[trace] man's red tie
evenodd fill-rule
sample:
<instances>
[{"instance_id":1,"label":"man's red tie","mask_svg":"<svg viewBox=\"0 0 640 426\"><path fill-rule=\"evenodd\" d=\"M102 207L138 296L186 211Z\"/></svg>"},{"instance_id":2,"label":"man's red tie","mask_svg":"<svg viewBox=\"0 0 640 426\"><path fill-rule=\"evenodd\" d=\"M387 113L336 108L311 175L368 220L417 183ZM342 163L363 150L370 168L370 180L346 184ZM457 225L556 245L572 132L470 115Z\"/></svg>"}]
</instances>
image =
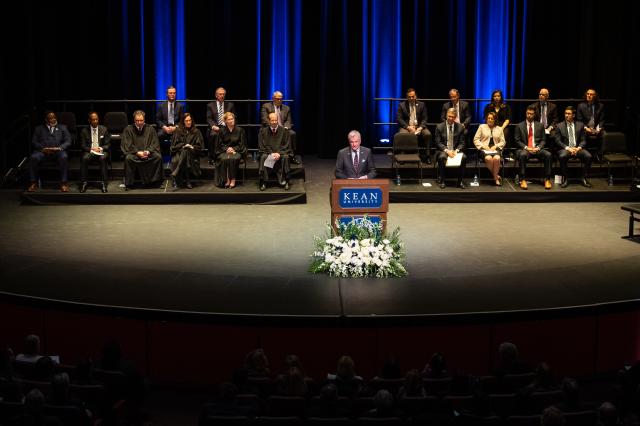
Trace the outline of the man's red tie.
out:
<instances>
[{"instance_id":1,"label":"man's red tie","mask_svg":"<svg viewBox=\"0 0 640 426\"><path fill-rule=\"evenodd\" d=\"M533 133L532 126L533 125L529 124L528 137L528 146L529 148L533 148Z\"/></svg>"}]
</instances>

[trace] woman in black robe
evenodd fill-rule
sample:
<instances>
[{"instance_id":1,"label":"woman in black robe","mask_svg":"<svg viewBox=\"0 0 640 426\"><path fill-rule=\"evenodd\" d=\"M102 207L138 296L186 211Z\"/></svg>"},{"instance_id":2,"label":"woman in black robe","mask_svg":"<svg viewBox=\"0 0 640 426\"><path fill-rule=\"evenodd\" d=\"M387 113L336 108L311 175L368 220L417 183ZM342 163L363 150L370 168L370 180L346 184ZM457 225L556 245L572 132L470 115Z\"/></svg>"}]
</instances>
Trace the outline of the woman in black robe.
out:
<instances>
[{"instance_id":1,"label":"woman in black robe","mask_svg":"<svg viewBox=\"0 0 640 426\"><path fill-rule=\"evenodd\" d=\"M222 116L226 126L222 126L217 134L215 146L216 166L217 185L226 188L234 188L236 185L236 178L240 160L246 155L246 138L244 130L236 125L235 120L235 116L232 112L227 112Z\"/></svg>"},{"instance_id":2,"label":"woman in black robe","mask_svg":"<svg viewBox=\"0 0 640 426\"><path fill-rule=\"evenodd\" d=\"M190 113L185 113L182 120L173 135L170 149L172 156L171 161L172 177L176 185L181 186L185 186L190 189L194 187L191 182L191 176L201 176L200 161L200 152L203 148L203 140L202 133L197 128L193 119Z\"/></svg>"}]
</instances>

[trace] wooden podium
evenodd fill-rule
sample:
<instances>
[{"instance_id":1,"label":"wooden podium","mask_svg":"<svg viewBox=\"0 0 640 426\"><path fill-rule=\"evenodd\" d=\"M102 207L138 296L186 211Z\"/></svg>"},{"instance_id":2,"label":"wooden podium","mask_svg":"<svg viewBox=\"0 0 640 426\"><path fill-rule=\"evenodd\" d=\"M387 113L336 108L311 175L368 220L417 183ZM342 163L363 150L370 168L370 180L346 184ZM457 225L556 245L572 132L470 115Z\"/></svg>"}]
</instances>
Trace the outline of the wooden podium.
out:
<instances>
[{"instance_id":1,"label":"wooden podium","mask_svg":"<svg viewBox=\"0 0 640 426\"><path fill-rule=\"evenodd\" d=\"M331 194L331 224L335 231L335 219L349 221L360 218L366 215L374 222L381 221L384 230L386 227L389 198L389 181L386 179L336 179L332 181Z\"/></svg>"}]
</instances>

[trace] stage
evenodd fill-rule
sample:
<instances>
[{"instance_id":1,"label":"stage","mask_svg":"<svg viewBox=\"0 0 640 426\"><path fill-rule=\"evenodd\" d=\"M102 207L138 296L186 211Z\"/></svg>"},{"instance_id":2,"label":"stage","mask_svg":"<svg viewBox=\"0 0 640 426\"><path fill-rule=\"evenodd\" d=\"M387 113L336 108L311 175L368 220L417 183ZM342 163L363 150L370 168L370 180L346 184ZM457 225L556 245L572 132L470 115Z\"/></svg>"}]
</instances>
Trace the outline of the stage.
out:
<instances>
[{"instance_id":1,"label":"stage","mask_svg":"<svg viewBox=\"0 0 640 426\"><path fill-rule=\"evenodd\" d=\"M313 321L367 321L388 318L433 319L609 306L632 303L640 299L640 244L619 238L627 233L628 214L620 209L623 201L639 201L639 193L629 191L628 183L611 188L596 180L592 191L575 184L564 190L555 187L550 191L533 188L526 192L506 185L498 189L484 182L477 188L443 190L404 183L392 189L389 216L389 228L399 227L406 246L408 277L401 279L340 279L308 273L313 236L325 234L330 215L329 192L334 160L305 159L303 179L297 179L288 195L303 192L304 202L267 205L230 204L233 200L214 203L168 199L167 204L123 204L67 202L44 206L21 202L21 190L5 190L1 192L2 224L0 291L4 299L76 309L120 311L137 315L223 318L230 321L298 318ZM401 202L411 191L427 194L462 194L470 199L441 202ZM125 191L116 186L106 195L116 197L131 196L172 197L162 189ZM104 196L97 189L80 195L75 188L69 195L46 189L35 194L98 199ZM531 199L490 199L478 203L480 192L511 193ZM218 192L198 186L191 195L188 189L173 192L196 199L203 194ZM554 202L534 202L535 196L554 197ZM249 180L243 191L260 194ZM282 188L273 187L264 193L287 194ZM605 194L616 202L600 202L598 192Z\"/></svg>"}]
</instances>

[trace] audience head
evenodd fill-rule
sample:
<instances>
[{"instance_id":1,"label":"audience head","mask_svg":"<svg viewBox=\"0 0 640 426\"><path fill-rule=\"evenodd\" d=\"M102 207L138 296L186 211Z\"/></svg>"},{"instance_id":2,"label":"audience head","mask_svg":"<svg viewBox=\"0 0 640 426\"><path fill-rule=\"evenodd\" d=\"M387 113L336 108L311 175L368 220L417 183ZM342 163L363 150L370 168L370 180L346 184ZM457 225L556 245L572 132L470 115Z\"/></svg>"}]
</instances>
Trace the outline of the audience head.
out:
<instances>
[{"instance_id":1,"label":"audience head","mask_svg":"<svg viewBox=\"0 0 640 426\"><path fill-rule=\"evenodd\" d=\"M517 360L518 356L518 350L516 345L510 342L504 342L500 344L498 351L498 360L500 365L507 366L511 365Z\"/></svg>"},{"instance_id":2,"label":"audience head","mask_svg":"<svg viewBox=\"0 0 640 426\"><path fill-rule=\"evenodd\" d=\"M353 360L350 356L344 355L338 359L337 367L336 376L342 379L350 379L355 377L355 365Z\"/></svg>"},{"instance_id":3,"label":"audience head","mask_svg":"<svg viewBox=\"0 0 640 426\"><path fill-rule=\"evenodd\" d=\"M7 347L2 347L0 350L0 377L10 379L13 375L13 371L12 364L14 359L12 350Z\"/></svg>"},{"instance_id":4,"label":"audience head","mask_svg":"<svg viewBox=\"0 0 640 426\"><path fill-rule=\"evenodd\" d=\"M34 379L46 381L50 379L54 372L54 364L52 359L48 356L44 356L39 358L36 362L34 366Z\"/></svg>"},{"instance_id":5,"label":"audience head","mask_svg":"<svg viewBox=\"0 0 640 426\"><path fill-rule=\"evenodd\" d=\"M286 367L290 368L293 367L297 367L301 369L301 371L305 371L304 370L302 363L298 355L293 354L289 354L287 355L286 355L284 360Z\"/></svg>"},{"instance_id":6,"label":"audience head","mask_svg":"<svg viewBox=\"0 0 640 426\"><path fill-rule=\"evenodd\" d=\"M580 388L576 380L572 378L565 378L562 382L562 390L564 394L566 402L570 404L574 404L579 401L580 393Z\"/></svg>"},{"instance_id":7,"label":"audience head","mask_svg":"<svg viewBox=\"0 0 640 426\"><path fill-rule=\"evenodd\" d=\"M45 402L45 398L42 392L38 389L33 389L26 395L25 402L25 412L33 416L40 416L42 412Z\"/></svg>"},{"instance_id":8,"label":"audience head","mask_svg":"<svg viewBox=\"0 0 640 426\"><path fill-rule=\"evenodd\" d=\"M320 389L320 398L321 400L329 402L337 401L338 397L338 390L337 388L334 384L330 383L325 385Z\"/></svg>"},{"instance_id":9,"label":"audience head","mask_svg":"<svg viewBox=\"0 0 640 426\"><path fill-rule=\"evenodd\" d=\"M446 362L443 354L436 352L431 357L428 363L425 368L425 374L432 377L437 377L441 376L446 373Z\"/></svg>"},{"instance_id":10,"label":"audience head","mask_svg":"<svg viewBox=\"0 0 640 426\"><path fill-rule=\"evenodd\" d=\"M406 374L404 378L404 396L422 396L423 382L422 376L417 369L410 369Z\"/></svg>"},{"instance_id":11,"label":"audience head","mask_svg":"<svg viewBox=\"0 0 640 426\"><path fill-rule=\"evenodd\" d=\"M395 357L391 357L386 360L383 365L381 373L381 377L387 379L394 379L402 377L402 372L401 367L399 361Z\"/></svg>"},{"instance_id":12,"label":"audience head","mask_svg":"<svg viewBox=\"0 0 640 426\"><path fill-rule=\"evenodd\" d=\"M289 368L287 373L283 376L284 382L284 388L286 395L291 396L305 396L307 393L307 388L304 375L300 368L294 366Z\"/></svg>"},{"instance_id":13,"label":"audience head","mask_svg":"<svg viewBox=\"0 0 640 426\"><path fill-rule=\"evenodd\" d=\"M553 377L551 369L547 363L541 362L536 366L535 373L535 380L539 386L547 387L551 387L553 384Z\"/></svg>"},{"instance_id":14,"label":"audience head","mask_svg":"<svg viewBox=\"0 0 640 426\"><path fill-rule=\"evenodd\" d=\"M24 354L33 356L35 355L39 355L40 351L40 338L36 335L32 334L25 337L24 348Z\"/></svg>"},{"instance_id":15,"label":"audience head","mask_svg":"<svg viewBox=\"0 0 640 426\"><path fill-rule=\"evenodd\" d=\"M565 419L562 411L554 406L550 406L543 410L541 421L541 426L563 426L565 423Z\"/></svg>"},{"instance_id":16,"label":"audience head","mask_svg":"<svg viewBox=\"0 0 640 426\"><path fill-rule=\"evenodd\" d=\"M70 379L66 372L62 372L54 375L51 381L52 389L52 394L53 400L59 402L63 402L68 400Z\"/></svg>"},{"instance_id":17,"label":"audience head","mask_svg":"<svg viewBox=\"0 0 640 426\"><path fill-rule=\"evenodd\" d=\"M102 349L101 367L106 370L117 370L120 366L122 358L122 351L119 343L114 340L110 340L105 343Z\"/></svg>"},{"instance_id":18,"label":"audience head","mask_svg":"<svg viewBox=\"0 0 640 426\"><path fill-rule=\"evenodd\" d=\"M503 104L504 100L502 91L498 89L497 89L492 92L491 96L492 102L495 105L499 105Z\"/></svg>"},{"instance_id":19,"label":"audience head","mask_svg":"<svg viewBox=\"0 0 640 426\"><path fill-rule=\"evenodd\" d=\"M267 356L262 348L258 348L250 352L246 357L245 362L249 375L269 375L269 364Z\"/></svg>"},{"instance_id":20,"label":"audience head","mask_svg":"<svg viewBox=\"0 0 640 426\"><path fill-rule=\"evenodd\" d=\"M616 407L612 403L608 402L603 402L598 409L598 416L600 425L605 426L614 426L618 424L618 413Z\"/></svg>"},{"instance_id":21,"label":"audience head","mask_svg":"<svg viewBox=\"0 0 640 426\"><path fill-rule=\"evenodd\" d=\"M374 404L376 408L378 415L385 416L391 416L393 411L394 400L393 396L389 391L385 389L380 389L374 397Z\"/></svg>"},{"instance_id":22,"label":"audience head","mask_svg":"<svg viewBox=\"0 0 640 426\"><path fill-rule=\"evenodd\" d=\"M219 385L218 390L218 400L225 401L234 401L238 393L238 387L232 383L226 382Z\"/></svg>"}]
</instances>

